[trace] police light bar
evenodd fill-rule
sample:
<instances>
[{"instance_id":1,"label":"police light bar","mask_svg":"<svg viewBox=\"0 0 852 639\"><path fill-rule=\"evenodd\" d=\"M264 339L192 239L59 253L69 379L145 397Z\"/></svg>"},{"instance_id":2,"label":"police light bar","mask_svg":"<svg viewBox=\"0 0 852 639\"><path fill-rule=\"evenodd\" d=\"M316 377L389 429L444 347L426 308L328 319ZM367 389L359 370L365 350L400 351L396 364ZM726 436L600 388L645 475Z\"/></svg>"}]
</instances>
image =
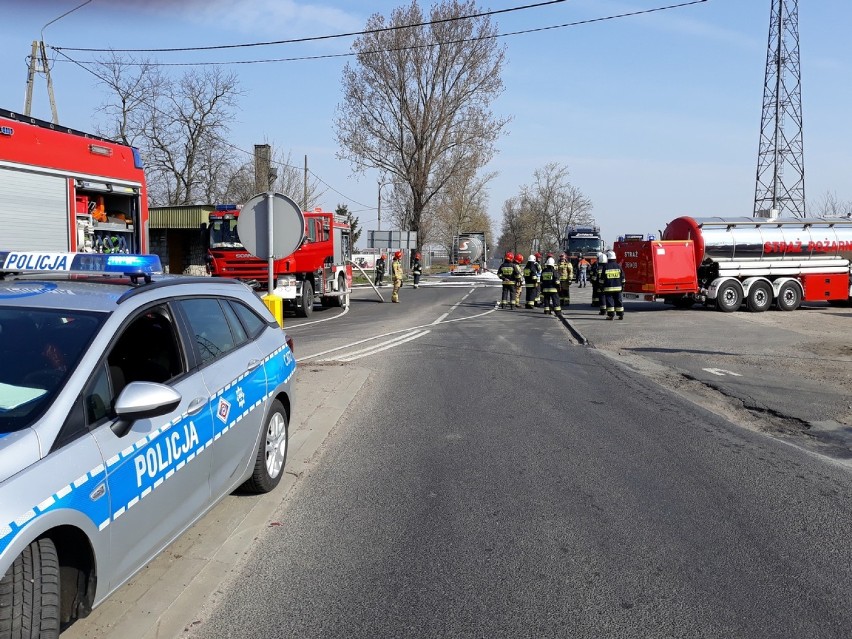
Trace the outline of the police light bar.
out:
<instances>
[{"instance_id":1,"label":"police light bar","mask_svg":"<svg viewBox=\"0 0 852 639\"><path fill-rule=\"evenodd\" d=\"M163 272L159 257L155 255L111 254L60 252L0 252L0 272L31 273L60 272L82 274L118 274L132 277L147 276Z\"/></svg>"}]
</instances>

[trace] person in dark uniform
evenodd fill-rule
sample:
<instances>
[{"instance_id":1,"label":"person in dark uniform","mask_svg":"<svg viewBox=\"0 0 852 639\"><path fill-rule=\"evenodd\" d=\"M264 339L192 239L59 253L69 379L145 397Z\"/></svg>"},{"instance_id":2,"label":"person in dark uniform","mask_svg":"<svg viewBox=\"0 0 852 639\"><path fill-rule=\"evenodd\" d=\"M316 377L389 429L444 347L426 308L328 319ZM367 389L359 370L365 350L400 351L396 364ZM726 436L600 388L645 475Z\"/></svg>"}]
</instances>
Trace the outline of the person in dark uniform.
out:
<instances>
[{"instance_id":1,"label":"person in dark uniform","mask_svg":"<svg viewBox=\"0 0 852 639\"><path fill-rule=\"evenodd\" d=\"M519 270L514 262L514 252L506 252L503 261L498 270L498 275L502 283L502 294L499 308L514 308L514 293L516 281L519 277Z\"/></svg>"},{"instance_id":2,"label":"person in dark uniform","mask_svg":"<svg viewBox=\"0 0 852 639\"><path fill-rule=\"evenodd\" d=\"M561 308L559 300L559 288L560 282L559 275L559 271L555 264L554 258L550 255L546 261L541 273L541 287L543 298L544 314L552 314L561 315Z\"/></svg>"},{"instance_id":3,"label":"person in dark uniform","mask_svg":"<svg viewBox=\"0 0 852 639\"><path fill-rule=\"evenodd\" d=\"M617 316L619 320L624 320L624 312L622 296L625 279L624 271L617 261L614 251L608 251L606 255L606 264L602 272L602 276L599 280L601 285L602 293L605 298L607 320L612 320Z\"/></svg>"},{"instance_id":4,"label":"person in dark uniform","mask_svg":"<svg viewBox=\"0 0 852 639\"><path fill-rule=\"evenodd\" d=\"M385 272L386 268L386 264L385 259L383 254L380 254L375 264L375 286L383 286L383 279Z\"/></svg>"},{"instance_id":5,"label":"person in dark uniform","mask_svg":"<svg viewBox=\"0 0 852 639\"><path fill-rule=\"evenodd\" d=\"M413 288L416 289L419 287L419 283L422 272L421 255L420 253L415 253L414 257L414 261L412 265L413 283Z\"/></svg>"},{"instance_id":6,"label":"person in dark uniform","mask_svg":"<svg viewBox=\"0 0 852 639\"><path fill-rule=\"evenodd\" d=\"M605 253L598 253L597 260L592 266L590 270L590 280L592 287L592 298L591 305L595 308L599 308L599 315L605 315L605 299L601 292L601 285L603 270L605 267L607 259Z\"/></svg>"}]
</instances>

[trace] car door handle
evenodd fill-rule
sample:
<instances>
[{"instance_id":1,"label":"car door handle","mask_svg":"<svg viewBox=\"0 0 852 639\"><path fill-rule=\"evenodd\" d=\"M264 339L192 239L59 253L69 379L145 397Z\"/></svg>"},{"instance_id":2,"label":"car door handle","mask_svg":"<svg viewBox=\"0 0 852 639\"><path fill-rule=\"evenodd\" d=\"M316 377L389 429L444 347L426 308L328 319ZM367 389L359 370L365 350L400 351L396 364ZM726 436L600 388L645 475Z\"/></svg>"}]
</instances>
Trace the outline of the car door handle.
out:
<instances>
[{"instance_id":1,"label":"car door handle","mask_svg":"<svg viewBox=\"0 0 852 639\"><path fill-rule=\"evenodd\" d=\"M253 359L248 362L246 370L249 371L253 370L258 367L258 366L261 362L261 360L257 359Z\"/></svg>"},{"instance_id":2,"label":"car door handle","mask_svg":"<svg viewBox=\"0 0 852 639\"><path fill-rule=\"evenodd\" d=\"M195 414L199 412L204 408L208 401L206 397L200 397L193 400L189 405L187 409L187 414Z\"/></svg>"}]
</instances>

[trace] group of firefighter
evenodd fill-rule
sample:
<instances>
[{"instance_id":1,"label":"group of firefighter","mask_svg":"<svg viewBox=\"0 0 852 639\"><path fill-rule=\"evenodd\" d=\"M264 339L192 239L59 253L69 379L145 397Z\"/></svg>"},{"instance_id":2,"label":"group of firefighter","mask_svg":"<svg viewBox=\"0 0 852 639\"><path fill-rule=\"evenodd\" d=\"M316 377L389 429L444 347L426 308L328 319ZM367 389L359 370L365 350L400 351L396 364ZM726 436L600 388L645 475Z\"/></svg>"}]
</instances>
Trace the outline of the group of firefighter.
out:
<instances>
[{"instance_id":1,"label":"group of firefighter","mask_svg":"<svg viewBox=\"0 0 852 639\"><path fill-rule=\"evenodd\" d=\"M513 309L521 306L521 292L526 289L525 308L543 307L545 314L562 316L562 308L570 305L570 285L574 278L574 267L566 254L562 252L557 261L552 253L547 253L542 265L542 253L531 254L524 266L524 256L520 253L506 252L504 259L497 272L502 284L502 292L499 308ZM583 271L588 270L588 279L592 286L592 307L599 308L599 315L605 315L609 320L625 318L622 295L625 279L623 269L617 261L614 251L598 253L596 262L589 264L583 258L578 266ZM578 273L578 280L582 286L585 279L585 272Z\"/></svg>"}]
</instances>

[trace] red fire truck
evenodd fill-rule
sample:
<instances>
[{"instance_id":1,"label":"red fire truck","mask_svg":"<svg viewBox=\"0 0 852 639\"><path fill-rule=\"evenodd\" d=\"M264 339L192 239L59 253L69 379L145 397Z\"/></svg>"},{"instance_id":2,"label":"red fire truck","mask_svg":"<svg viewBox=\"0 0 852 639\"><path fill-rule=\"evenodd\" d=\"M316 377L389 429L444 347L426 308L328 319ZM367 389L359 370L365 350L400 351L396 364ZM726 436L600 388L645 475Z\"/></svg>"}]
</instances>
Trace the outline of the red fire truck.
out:
<instances>
[{"instance_id":1,"label":"red fire truck","mask_svg":"<svg viewBox=\"0 0 852 639\"><path fill-rule=\"evenodd\" d=\"M0 250L23 250L122 253L148 253L148 213L145 178L140 154L135 148L99 137L0 109Z\"/></svg>"},{"instance_id":2,"label":"red fire truck","mask_svg":"<svg viewBox=\"0 0 852 639\"><path fill-rule=\"evenodd\" d=\"M752 312L766 311L774 304L778 310L795 310L804 301L846 302L852 298L850 286L850 265L852 258L852 221L848 218L702 218L680 217L668 224L661 240L629 241L616 242L614 250L625 272L625 297L639 297L649 300L662 299L679 307L688 307L697 302L715 306L719 311L732 312L744 304Z\"/></svg>"},{"instance_id":3,"label":"red fire truck","mask_svg":"<svg viewBox=\"0 0 852 639\"><path fill-rule=\"evenodd\" d=\"M350 227L345 217L319 209L303 213L305 220L305 237L300 247L290 256L274 261L275 293L283 298L285 306L301 317L309 316L317 299L325 306L347 307L352 279ZM202 230L207 252L207 268L212 276L237 278L259 289L268 281L268 262L250 254L239 240L237 229L240 208L235 205L219 205L209 215L208 224Z\"/></svg>"}]
</instances>

